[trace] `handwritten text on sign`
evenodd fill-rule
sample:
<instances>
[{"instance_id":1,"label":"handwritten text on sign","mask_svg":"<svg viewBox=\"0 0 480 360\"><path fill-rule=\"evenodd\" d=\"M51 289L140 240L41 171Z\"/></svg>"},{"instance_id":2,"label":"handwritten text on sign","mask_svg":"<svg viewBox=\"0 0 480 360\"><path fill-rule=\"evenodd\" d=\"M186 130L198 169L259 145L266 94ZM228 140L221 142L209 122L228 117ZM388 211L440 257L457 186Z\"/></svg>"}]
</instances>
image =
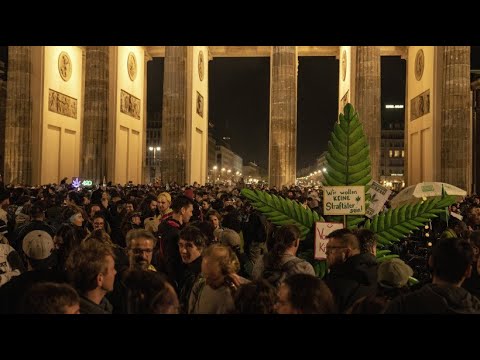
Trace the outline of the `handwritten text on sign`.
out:
<instances>
[{"instance_id":1,"label":"handwritten text on sign","mask_svg":"<svg viewBox=\"0 0 480 360\"><path fill-rule=\"evenodd\" d=\"M365 190L364 186L335 186L331 187L324 187L324 215L361 215L365 214Z\"/></svg>"},{"instance_id":2,"label":"handwritten text on sign","mask_svg":"<svg viewBox=\"0 0 480 360\"><path fill-rule=\"evenodd\" d=\"M318 260L326 259L326 246L328 242L327 235L334 231L338 229L342 229L344 224L340 223L316 222L315 233L315 243L314 258Z\"/></svg>"}]
</instances>

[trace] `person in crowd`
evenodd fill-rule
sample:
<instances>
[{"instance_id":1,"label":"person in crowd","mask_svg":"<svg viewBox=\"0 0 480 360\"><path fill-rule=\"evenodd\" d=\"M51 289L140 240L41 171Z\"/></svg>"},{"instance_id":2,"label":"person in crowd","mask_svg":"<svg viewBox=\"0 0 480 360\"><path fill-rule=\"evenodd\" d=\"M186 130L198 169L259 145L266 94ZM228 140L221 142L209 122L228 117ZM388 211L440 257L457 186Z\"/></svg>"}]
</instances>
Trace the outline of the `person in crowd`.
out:
<instances>
[{"instance_id":1,"label":"person in crowd","mask_svg":"<svg viewBox=\"0 0 480 360\"><path fill-rule=\"evenodd\" d=\"M219 236L219 242L224 245L229 246L235 253L240 262L240 266L239 275L247 278L251 278L252 270L252 264L250 260L246 254L241 251L241 239L239 234L235 231L231 229L221 229Z\"/></svg>"},{"instance_id":2,"label":"person in crowd","mask_svg":"<svg viewBox=\"0 0 480 360\"><path fill-rule=\"evenodd\" d=\"M278 229L273 238L270 251L254 264L252 274L253 279L263 278L270 282L273 286L278 287L285 278L291 275L299 273L306 274L315 275L315 271L310 263L296 256L300 241L300 231L296 225L285 225Z\"/></svg>"},{"instance_id":3,"label":"person in crowd","mask_svg":"<svg viewBox=\"0 0 480 360\"><path fill-rule=\"evenodd\" d=\"M323 280L309 274L301 274L297 273L290 276L285 279L278 290L278 294L277 301L275 305L275 311L279 314L331 314L336 313L336 308L333 296L330 290Z\"/></svg>"},{"instance_id":4,"label":"person in crowd","mask_svg":"<svg viewBox=\"0 0 480 360\"><path fill-rule=\"evenodd\" d=\"M80 246L74 249L67 260L67 272L75 288L80 296L80 310L81 314L112 314L112 306L105 296L109 292L113 291L116 273L114 255L110 246L97 242L90 241L81 243Z\"/></svg>"},{"instance_id":5,"label":"person in crowd","mask_svg":"<svg viewBox=\"0 0 480 360\"><path fill-rule=\"evenodd\" d=\"M179 285L179 298L182 310L185 314L188 310L188 302L192 288L197 278L201 272L202 257L201 254L206 245L206 238L199 229L191 225L188 225L180 231L179 236L178 246L182 262L185 266L184 276Z\"/></svg>"},{"instance_id":6,"label":"person in crowd","mask_svg":"<svg viewBox=\"0 0 480 360\"><path fill-rule=\"evenodd\" d=\"M192 289L189 301L189 308L188 313L193 314L225 314L231 312L234 308L233 299L238 288L242 284L248 282L248 280L237 275L240 265L237 257L231 248L220 244L214 244L204 250L202 262L202 276L198 277Z\"/></svg>"},{"instance_id":7,"label":"person in crowd","mask_svg":"<svg viewBox=\"0 0 480 360\"><path fill-rule=\"evenodd\" d=\"M170 218L163 221L160 225L157 233L158 241L155 251L153 264L156 265L159 259L165 259L166 269L167 274L171 282L175 285L176 289L184 276L183 272L184 268L178 249L179 231L191 220L193 208L193 203L191 199L185 196L177 196L172 204L172 208L173 212Z\"/></svg>"},{"instance_id":8,"label":"person in crowd","mask_svg":"<svg viewBox=\"0 0 480 360\"><path fill-rule=\"evenodd\" d=\"M429 259L429 264L433 272L433 276L432 283L424 285L423 287L406 295L398 297L390 302L385 313L390 314L467 314L480 314L480 300L461 287L466 278L471 275L472 263L474 258L472 246L468 241L458 238L446 238L438 241L433 248L432 253Z\"/></svg>"},{"instance_id":9,"label":"person in crowd","mask_svg":"<svg viewBox=\"0 0 480 360\"><path fill-rule=\"evenodd\" d=\"M126 313L131 314L179 314L179 301L174 289L171 284L169 284L165 275L157 272L134 269L127 272L124 281L127 291L127 309Z\"/></svg>"},{"instance_id":10,"label":"person in crowd","mask_svg":"<svg viewBox=\"0 0 480 360\"><path fill-rule=\"evenodd\" d=\"M359 314L379 314L384 313L390 301L401 295L411 292L408 283L410 278L413 274L412 268L399 258L395 258L384 261L379 265L377 273L377 279L378 285L376 293L358 299L346 313Z\"/></svg>"},{"instance_id":11,"label":"person in crowd","mask_svg":"<svg viewBox=\"0 0 480 360\"><path fill-rule=\"evenodd\" d=\"M239 288L235 296L234 301L235 309L231 312L234 314L275 314L275 305L277 301L277 290L264 279L260 279L241 285Z\"/></svg>"},{"instance_id":12,"label":"person in crowd","mask_svg":"<svg viewBox=\"0 0 480 360\"><path fill-rule=\"evenodd\" d=\"M370 253L361 253L359 241L356 235L347 229L340 229L334 231L327 236L328 242L326 246L327 263L329 271L325 278L325 282L333 293L339 312L343 313L351 307L355 301L362 297L370 295L375 293L377 289L377 271L378 265L375 257Z\"/></svg>"},{"instance_id":13,"label":"person in crowd","mask_svg":"<svg viewBox=\"0 0 480 360\"><path fill-rule=\"evenodd\" d=\"M222 217L218 211L214 210L210 210L207 214L208 219L212 224L215 230L223 227L221 225L222 219Z\"/></svg>"},{"instance_id":14,"label":"person in crowd","mask_svg":"<svg viewBox=\"0 0 480 360\"><path fill-rule=\"evenodd\" d=\"M463 282L462 287L469 291L470 293L480 299L480 283L479 268L480 262L479 264L480 252L480 230L476 230L471 233L469 239L470 243L472 246L473 254L473 258L471 276L465 279L464 284Z\"/></svg>"},{"instance_id":15,"label":"person in crowd","mask_svg":"<svg viewBox=\"0 0 480 360\"><path fill-rule=\"evenodd\" d=\"M33 285L26 293L22 305L22 313L27 314L80 314L80 300L79 296L73 287L65 283L60 284L49 282L43 282Z\"/></svg>"}]
</instances>

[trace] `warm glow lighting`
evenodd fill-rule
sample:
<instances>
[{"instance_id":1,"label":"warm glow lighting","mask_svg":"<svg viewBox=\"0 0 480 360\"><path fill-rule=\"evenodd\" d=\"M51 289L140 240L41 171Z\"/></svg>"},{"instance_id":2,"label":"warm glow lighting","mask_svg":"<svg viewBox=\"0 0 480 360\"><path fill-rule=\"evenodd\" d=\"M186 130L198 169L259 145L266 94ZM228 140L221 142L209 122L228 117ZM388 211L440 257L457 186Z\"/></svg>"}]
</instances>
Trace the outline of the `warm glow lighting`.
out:
<instances>
[{"instance_id":1,"label":"warm glow lighting","mask_svg":"<svg viewBox=\"0 0 480 360\"><path fill-rule=\"evenodd\" d=\"M217 170L218 167L215 165L214 167L213 165L213 170Z\"/></svg>"},{"instance_id":2,"label":"warm glow lighting","mask_svg":"<svg viewBox=\"0 0 480 360\"><path fill-rule=\"evenodd\" d=\"M327 169L325 167L321 170L323 170L323 172L327 172Z\"/></svg>"},{"instance_id":3,"label":"warm glow lighting","mask_svg":"<svg viewBox=\"0 0 480 360\"><path fill-rule=\"evenodd\" d=\"M221 171L223 172L227 169L224 168L222 168Z\"/></svg>"},{"instance_id":4,"label":"warm glow lighting","mask_svg":"<svg viewBox=\"0 0 480 360\"><path fill-rule=\"evenodd\" d=\"M149 147L149 151L153 151L155 149L153 147Z\"/></svg>"},{"instance_id":5,"label":"warm glow lighting","mask_svg":"<svg viewBox=\"0 0 480 360\"><path fill-rule=\"evenodd\" d=\"M159 151L161 150L161 147L157 147L156 150Z\"/></svg>"}]
</instances>

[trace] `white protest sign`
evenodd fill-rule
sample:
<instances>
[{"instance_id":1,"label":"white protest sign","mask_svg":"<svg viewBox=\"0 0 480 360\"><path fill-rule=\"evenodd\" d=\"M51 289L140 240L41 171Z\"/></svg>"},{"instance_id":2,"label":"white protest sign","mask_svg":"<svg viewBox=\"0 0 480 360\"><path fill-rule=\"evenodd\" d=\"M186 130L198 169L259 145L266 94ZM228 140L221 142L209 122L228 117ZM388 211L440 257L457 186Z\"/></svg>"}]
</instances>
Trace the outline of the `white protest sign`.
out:
<instances>
[{"instance_id":1,"label":"white protest sign","mask_svg":"<svg viewBox=\"0 0 480 360\"><path fill-rule=\"evenodd\" d=\"M338 229L343 229L343 223L316 222L315 233L315 240L314 259L321 260L326 259L326 246L328 242L327 235L334 231Z\"/></svg>"},{"instance_id":2,"label":"white protest sign","mask_svg":"<svg viewBox=\"0 0 480 360\"><path fill-rule=\"evenodd\" d=\"M368 192L371 196L370 204L365 214L367 217L371 218L382 210L385 203L388 199L391 193L391 190L387 189L377 182L374 181L371 186Z\"/></svg>"},{"instance_id":3,"label":"white protest sign","mask_svg":"<svg viewBox=\"0 0 480 360\"><path fill-rule=\"evenodd\" d=\"M365 186L333 186L331 187L324 187L324 215L365 215Z\"/></svg>"}]
</instances>

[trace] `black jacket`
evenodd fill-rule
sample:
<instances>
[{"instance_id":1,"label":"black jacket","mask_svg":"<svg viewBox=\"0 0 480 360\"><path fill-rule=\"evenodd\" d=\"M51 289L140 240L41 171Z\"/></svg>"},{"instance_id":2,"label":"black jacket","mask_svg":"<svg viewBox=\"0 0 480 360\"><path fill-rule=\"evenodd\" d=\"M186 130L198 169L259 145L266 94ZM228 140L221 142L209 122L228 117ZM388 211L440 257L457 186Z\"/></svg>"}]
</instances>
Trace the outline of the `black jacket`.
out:
<instances>
[{"instance_id":1,"label":"black jacket","mask_svg":"<svg viewBox=\"0 0 480 360\"><path fill-rule=\"evenodd\" d=\"M159 225L157 236L159 241L158 245L164 249L163 254L167 275L178 291L178 286L184 276L184 267L178 247L179 233L183 226L177 221L172 218L168 218ZM152 264L157 268L157 264L152 260Z\"/></svg>"},{"instance_id":2,"label":"black jacket","mask_svg":"<svg viewBox=\"0 0 480 360\"><path fill-rule=\"evenodd\" d=\"M374 256L369 253L363 253L348 258L344 263L333 266L328 274L325 278L325 282L331 290L339 310L342 314L357 300L362 297L375 294L377 287L377 271L378 265Z\"/></svg>"},{"instance_id":3,"label":"black jacket","mask_svg":"<svg viewBox=\"0 0 480 360\"><path fill-rule=\"evenodd\" d=\"M451 285L447 286L441 286L434 284L427 284L420 289L404 296L392 300L384 313L397 314L468 314L480 314L480 301L463 288Z\"/></svg>"}]
</instances>

